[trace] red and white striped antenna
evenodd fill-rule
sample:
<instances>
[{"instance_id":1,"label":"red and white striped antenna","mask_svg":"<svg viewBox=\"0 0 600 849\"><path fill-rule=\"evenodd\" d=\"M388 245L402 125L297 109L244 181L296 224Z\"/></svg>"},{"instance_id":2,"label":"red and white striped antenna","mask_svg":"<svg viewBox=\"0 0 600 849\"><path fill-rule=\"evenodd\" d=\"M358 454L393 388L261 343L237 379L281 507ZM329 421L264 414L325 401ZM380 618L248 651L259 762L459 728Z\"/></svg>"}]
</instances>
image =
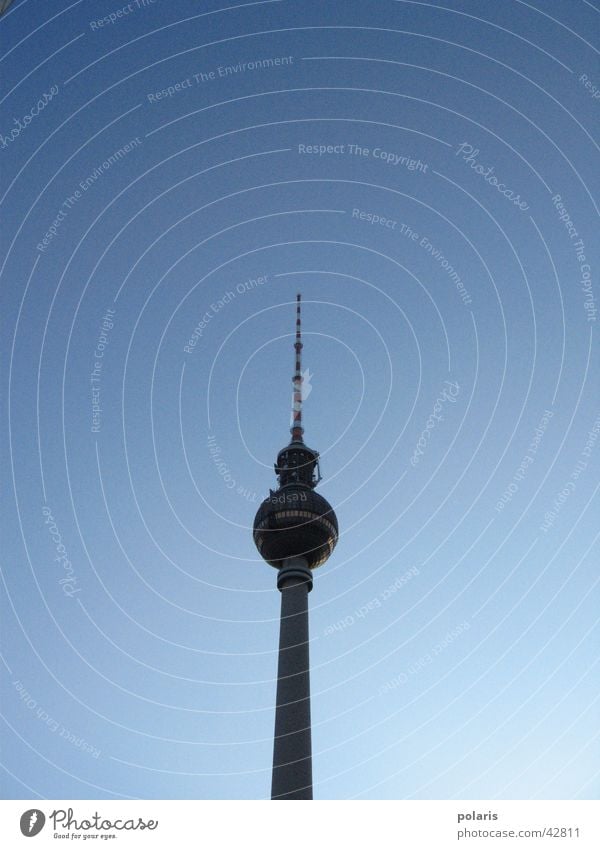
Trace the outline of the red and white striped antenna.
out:
<instances>
[{"instance_id":1,"label":"red and white striped antenna","mask_svg":"<svg viewBox=\"0 0 600 849\"><path fill-rule=\"evenodd\" d=\"M296 336L294 345L295 351L295 372L292 379L294 388L293 395L292 425L291 429L292 441L303 442L302 410L303 380L301 362L301 353L303 346L301 339L301 295L299 292L296 299L297 303L296 310Z\"/></svg>"}]
</instances>

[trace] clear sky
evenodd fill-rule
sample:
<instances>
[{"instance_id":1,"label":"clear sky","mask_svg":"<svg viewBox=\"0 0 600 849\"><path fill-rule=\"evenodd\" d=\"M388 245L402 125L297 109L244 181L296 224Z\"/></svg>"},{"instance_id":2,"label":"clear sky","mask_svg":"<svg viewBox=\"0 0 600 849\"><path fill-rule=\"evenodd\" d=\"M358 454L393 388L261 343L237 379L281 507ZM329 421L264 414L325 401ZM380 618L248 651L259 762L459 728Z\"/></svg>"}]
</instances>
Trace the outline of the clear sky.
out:
<instances>
[{"instance_id":1,"label":"clear sky","mask_svg":"<svg viewBox=\"0 0 600 849\"><path fill-rule=\"evenodd\" d=\"M337 512L342 535L330 562L316 574L310 605L315 798L593 798L598 796L598 509L600 417L598 374L598 118L600 113L599 8L586 0L463 2L272 0L227 5L219 0L15 3L0 20L3 113L0 123L2 379L2 795L6 798L268 798L270 785L279 605L274 570L259 560L250 532L256 508L275 483L272 461L289 438L295 295L303 295L304 359L312 389L305 403L305 442L321 452L322 492Z\"/></svg>"}]
</instances>

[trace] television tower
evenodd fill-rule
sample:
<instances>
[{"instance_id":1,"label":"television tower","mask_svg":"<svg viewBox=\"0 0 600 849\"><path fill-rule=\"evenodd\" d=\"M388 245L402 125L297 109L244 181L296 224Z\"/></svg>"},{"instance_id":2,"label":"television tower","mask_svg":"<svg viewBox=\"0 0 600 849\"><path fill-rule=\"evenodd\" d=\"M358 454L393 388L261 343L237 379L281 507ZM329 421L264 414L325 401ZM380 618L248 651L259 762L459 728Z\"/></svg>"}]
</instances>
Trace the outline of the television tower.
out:
<instances>
[{"instance_id":1,"label":"television tower","mask_svg":"<svg viewBox=\"0 0 600 849\"><path fill-rule=\"evenodd\" d=\"M338 540L338 525L336 516L328 501L314 491L320 479L319 454L304 443L302 420L303 378L301 364L301 295L297 294L296 310L295 363L291 442L278 452L275 470L279 485L261 504L254 519L253 536L260 555L277 570L277 586L281 593L281 613L271 799L313 799L309 667L308 595L313 585L312 571L328 559Z\"/></svg>"}]
</instances>

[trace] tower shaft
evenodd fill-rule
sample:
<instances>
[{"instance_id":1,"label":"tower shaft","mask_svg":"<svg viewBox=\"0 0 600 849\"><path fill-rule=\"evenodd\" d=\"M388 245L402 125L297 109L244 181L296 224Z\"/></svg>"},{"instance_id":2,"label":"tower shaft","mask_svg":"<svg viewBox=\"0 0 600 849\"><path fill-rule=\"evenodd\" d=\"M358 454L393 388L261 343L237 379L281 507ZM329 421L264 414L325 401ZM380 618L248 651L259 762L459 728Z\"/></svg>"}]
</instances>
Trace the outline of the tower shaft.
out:
<instances>
[{"instance_id":1,"label":"tower shaft","mask_svg":"<svg viewBox=\"0 0 600 849\"><path fill-rule=\"evenodd\" d=\"M309 658L308 594L312 586L312 575L305 558L297 557L286 560L278 575L278 587L281 593L281 615L272 782L271 799L312 799L312 769Z\"/></svg>"}]
</instances>

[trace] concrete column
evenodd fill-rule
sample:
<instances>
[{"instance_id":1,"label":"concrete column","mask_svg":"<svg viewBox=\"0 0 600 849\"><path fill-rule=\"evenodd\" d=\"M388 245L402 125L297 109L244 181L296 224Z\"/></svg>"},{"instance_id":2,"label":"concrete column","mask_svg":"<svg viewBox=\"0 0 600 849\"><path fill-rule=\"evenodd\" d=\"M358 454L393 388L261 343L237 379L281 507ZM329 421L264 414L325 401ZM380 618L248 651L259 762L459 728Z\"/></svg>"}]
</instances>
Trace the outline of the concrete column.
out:
<instances>
[{"instance_id":1,"label":"concrete column","mask_svg":"<svg viewBox=\"0 0 600 849\"><path fill-rule=\"evenodd\" d=\"M312 761L311 738L309 662L308 594L312 588L312 574L304 558L289 558L279 571L277 585L281 593L281 613L272 787L271 799L312 799Z\"/></svg>"}]
</instances>

